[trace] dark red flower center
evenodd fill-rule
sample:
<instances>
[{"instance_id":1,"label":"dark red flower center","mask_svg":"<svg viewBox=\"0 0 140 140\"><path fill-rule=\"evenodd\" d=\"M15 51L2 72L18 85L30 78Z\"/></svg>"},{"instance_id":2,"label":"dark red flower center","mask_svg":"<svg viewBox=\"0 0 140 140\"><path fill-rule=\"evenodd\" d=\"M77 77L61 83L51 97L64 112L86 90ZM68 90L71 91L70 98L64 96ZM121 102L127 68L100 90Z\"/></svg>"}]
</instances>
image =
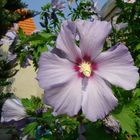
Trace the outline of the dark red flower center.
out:
<instances>
[{"instance_id":1,"label":"dark red flower center","mask_svg":"<svg viewBox=\"0 0 140 140\"><path fill-rule=\"evenodd\" d=\"M90 57L86 55L82 58L84 59L78 58L76 59L76 63L77 62L75 66L74 67L75 71L79 72L78 73L78 76L83 78L86 77L88 78L92 76L95 69L96 70L97 69L97 65L93 62L92 62Z\"/></svg>"}]
</instances>

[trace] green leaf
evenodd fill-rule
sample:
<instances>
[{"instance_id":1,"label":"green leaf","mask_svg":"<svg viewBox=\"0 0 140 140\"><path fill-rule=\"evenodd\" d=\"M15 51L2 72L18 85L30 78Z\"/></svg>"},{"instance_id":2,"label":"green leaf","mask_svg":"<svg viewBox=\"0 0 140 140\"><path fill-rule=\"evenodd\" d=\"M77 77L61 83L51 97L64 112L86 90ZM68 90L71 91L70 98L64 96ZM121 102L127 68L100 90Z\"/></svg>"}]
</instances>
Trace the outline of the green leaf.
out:
<instances>
[{"instance_id":1,"label":"green leaf","mask_svg":"<svg viewBox=\"0 0 140 140\"><path fill-rule=\"evenodd\" d=\"M136 46L136 50L140 50L140 43Z\"/></svg>"},{"instance_id":2,"label":"green leaf","mask_svg":"<svg viewBox=\"0 0 140 140\"><path fill-rule=\"evenodd\" d=\"M25 128L24 126L23 133L24 135L28 135L27 134L31 136L31 137L35 137L35 132L38 125L38 123L36 122L35 122L28 124Z\"/></svg>"},{"instance_id":3,"label":"green leaf","mask_svg":"<svg viewBox=\"0 0 140 140\"><path fill-rule=\"evenodd\" d=\"M32 116L36 114L37 113L35 113L37 109L40 109L44 107L44 106L40 98L39 97L31 96L31 99L25 98L26 99L21 99L22 103L26 110L27 114Z\"/></svg>"},{"instance_id":4,"label":"green leaf","mask_svg":"<svg viewBox=\"0 0 140 140\"><path fill-rule=\"evenodd\" d=\"M41 138L41 140L51 140L48 138Z\"/></svg>"},{"instance_id":5,"label":"green leaf","mask_svg":"<svg viewBox=\"0 0 140 140\"><path fill-rule=\"evenodd\" d=\"M0 3L0 8L2 8L6 5L7 1L8 0L1 0Z\"/></svg>"},{"instance_id":6,"label":"green leaf","mask_svg":"<svg viewBox=\"0 0 140 140\"><path fill-rule=\"evenodd\" d=\"M136 115L134 113L131 109L132 108L130 108L126 105L125 107L125 104L120 112L115 114L113 112L113 115L120 123L122 130L123 133L127 132L128 133L132 135L137 135L136 125L136 121L135 118L136 120Z\"/></svg>"},{"instance_id":7,"label":"green leaf","mask_svg":"<svg viewBox=\"0 0 140 140\"><path fill-rule=\"evenodd\" d=\"M46 42L44 43L53 41L57 38L56 37L54 34L43 32L42 32L38 34L39 37L37 38L39 38L43 41L44 41Z\"/></svg>"},{"instance_id":8,"label":"green leaf","mask_svg":"<svg viewBox=\"0 0 140 140\"><path fill-rule=\"evenodd\" d=\"M87 140L94 140L92 139L97 140L113 140L113 138L111 137L112 136L105 132L105 131L101 125L98 126L90 122L90 124L89 122L86 126L85 124L86 133L85 131L85 136Z\"/></svg>"},{"instance_id":9,"label":"green leaf","mask_svg":"<svg viewBox=\"0 0 140 140\"><path fill-rule=\"evenodd\" d=\"M21 41L26 39L26 35L22 29L20 28L19 27L18 34Z\"/></svg>"},{"instance_id":10,"label":"green leaf","mask_svg":"<svg viewBox=\"0 0 140 140\"><path fill-rule=\"evenodd\" d=\"M134 98L140 97L140 88L136 88L134 91Z\"/></svg>"}]
</instances>

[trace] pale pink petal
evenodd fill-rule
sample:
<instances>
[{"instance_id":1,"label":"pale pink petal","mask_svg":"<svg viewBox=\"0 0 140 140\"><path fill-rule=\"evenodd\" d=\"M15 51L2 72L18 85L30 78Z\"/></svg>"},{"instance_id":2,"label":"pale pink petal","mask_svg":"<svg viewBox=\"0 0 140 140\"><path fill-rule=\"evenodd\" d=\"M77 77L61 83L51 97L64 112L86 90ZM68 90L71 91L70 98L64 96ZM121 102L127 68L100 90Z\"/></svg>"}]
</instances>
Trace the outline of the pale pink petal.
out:
<instances>
[{"instance_id":1,"label":"pale pink petal","mask_svg":"<svg viewBox=\"0 0 140 140\"><path fill-rule=\"evenodd\" d=\"M94 20L93 22L81 20L77 20L75 23L78 30L78 31L80 38L80 46L82 53L83 57L84 55L91 56L92 58L92 59L96 57L101 51L105 40L108 35L111 31L111 24L108 22L104 21Z\"/></svg>"},{"instance_id":2,"label":"pale pink petal","mask_svg":"<svg viewBox=\"0 0 140 140\"><path fill-rule=\"evenodd\" d=\"M137 0L124 0L125 3L133 3Z\"/></svg>"},{"instance_id":3,"label":"pale pink petal","mask_svg":"<svg viewBox=\"0 0 140 140\"><path fill-rule=\"evenodd\" d=\"M66 59L61 58L55 54L54 53L46 52L48 53L43 53L40 58L39 63L39 69L37 74L37 78L39 82L40 87L44 89L46 89L54 87L54 86L63 84L69 82L73 76L75 76L77 74L73 68L73 63L72 63Z\"/></svg>"},{"instance_id":4,"label":"pale pink petal","mask_svg":"<svg viewBox=\"0 0 140 140\"><path fill-rule=\"evenodd\" d=\"M94 72L103 78L109 81L110 83L123 88L127 90L128 90L132 89L136 87L136 84L139 78L138 72L138 68L132 65L134 64L134 63L129 51L127 47L120 43L118 44L107 51L100 54L95 60L95 61L97 65L97 70Z\"/></svg>"},{"instance_id":5,"label":"pale pink petal","mask_svg":"<svg viewBox=\"0 0 140 140\"><path fill-rule=\"evenodd\" d=\"M128 23L118 23L120 24L115 24L114 27L117 31L124 29L127 27L128 27Z\"/></svg>"},{"instance_id":6,"label":"pale pink petal","mask_svg":"<svg viewBox=\"0 0 140 140\"><path fill-rule=\"evenodd\" d=\"M65 52L68 56L69 59L74 62L76 61L76 59L81 57L81 53L79 48L76 46L75 42L76 32L76 28L73 22L69 21L66 21L62 24L61 29L61 30L56 41L56 47L60 49Z\"/></svg>"},{"instance_id":7,"label":"pale pink petal","mask_svg":"<svg viewBox=\"0 0 140 140\"><path fill-rule=\"evenodd\" d=\"M86 89L83 94L82 109L83 113L87 119L88 119L94 122L95 121L97 121L99 119L103 119L117 104L117 100L115 96L113 94L110 88L105 82L105 81L95 74L94 75L93 77L89 79L88 84L86 88Z\"/></svg>"},{"instance_id":8,"label":"pale pink petal","mask_svg":"<svg viewBox=\"0 0 140 140\"><path fill-rule=\"evenodd\" d=\"M22 119L26 117L27 117L27 115L25 111L25 109L22 104L20 100L18 99L14 99L15 98L11 99L7 99L3 105L2 109L1 118L1 122L8 122L12 120L13 120L17 121Z\"/></svg>"},{"instance_id":9,"label":"pale pink petal","mask_svg":"<svg viewBox=\"0 0 140 140\"><path fill-rule=\"evenodd\" d=\"M54 109L55 114L66 114L70 116L78 115L77 114L81 108L82 94L82 90L81 92L82 86L81 78L79 78L75 76L76 77L71 77L71 81L67 82L69 83L58 85L60 86L56 86L47 90L45 90L45 97L44 99L45 103L55 108Z\"/></svg>"}]
</instances>

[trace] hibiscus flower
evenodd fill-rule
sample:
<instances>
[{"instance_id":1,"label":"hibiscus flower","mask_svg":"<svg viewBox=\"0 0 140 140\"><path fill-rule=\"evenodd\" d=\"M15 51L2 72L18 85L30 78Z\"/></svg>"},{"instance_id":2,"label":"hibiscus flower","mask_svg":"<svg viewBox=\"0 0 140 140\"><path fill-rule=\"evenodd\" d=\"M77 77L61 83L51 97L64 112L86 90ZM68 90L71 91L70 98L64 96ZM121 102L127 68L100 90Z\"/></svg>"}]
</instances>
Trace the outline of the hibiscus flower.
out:
<instances>
[{"instance_id":1,"label":"hibiscus flower","mask_svg":"<svg viewBox=\"0 0 140 140\"><path fill-rule=\"evenodd\" d=\"M134 64L133 60L127 47L120 43L112 47L106 52L101 52L106 38L111 31L111 26L110 22L95 20L92 22L81 20L74 21L76 22L66 21L62 24L61 30L58 36L56 43L56 51L48 52L43 53L40 58L39 63L39 69L37 74L37 78L40 86L45 90L44 99L45 103L53 107L56 114L66 114L70 116L76 116L81 109L86 118L92 121L96 121L98 119L102 119L116 106L118 102L111 89L111 84L121 87L127 90L134 89L139 78L138 71L137 67L133 66ZM78 35L79 39L77 42L76 40ZM78 46L75 44L79 44Z\"/></svg>"}]
</instances>

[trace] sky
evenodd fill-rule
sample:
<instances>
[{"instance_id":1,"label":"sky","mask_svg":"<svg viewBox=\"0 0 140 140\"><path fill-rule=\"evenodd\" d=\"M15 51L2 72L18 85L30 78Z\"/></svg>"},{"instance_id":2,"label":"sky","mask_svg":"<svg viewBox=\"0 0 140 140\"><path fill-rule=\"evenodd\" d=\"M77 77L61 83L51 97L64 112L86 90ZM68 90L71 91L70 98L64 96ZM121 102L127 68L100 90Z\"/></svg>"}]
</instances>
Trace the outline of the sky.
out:
<instances>
[{"instance_id":1,"label":"sky","mask_svg":"<svg viewBox=\"0 0 140 140\"><path fill-rule=\"evenodd\" d=\"M34 10L37 11L41 11L41 7L45 4L51 1L52 0L23 0L23 3L24 1L27 5L28 3L28 9ZM39 15L37 16L35 16L34 19L37 29L41 29L41 27L39 23L40 22L40 18ZM98 0L98 4L101 8L102 5L104 5L104 3L108 0Z\"/></svg>"}]
</instances>

